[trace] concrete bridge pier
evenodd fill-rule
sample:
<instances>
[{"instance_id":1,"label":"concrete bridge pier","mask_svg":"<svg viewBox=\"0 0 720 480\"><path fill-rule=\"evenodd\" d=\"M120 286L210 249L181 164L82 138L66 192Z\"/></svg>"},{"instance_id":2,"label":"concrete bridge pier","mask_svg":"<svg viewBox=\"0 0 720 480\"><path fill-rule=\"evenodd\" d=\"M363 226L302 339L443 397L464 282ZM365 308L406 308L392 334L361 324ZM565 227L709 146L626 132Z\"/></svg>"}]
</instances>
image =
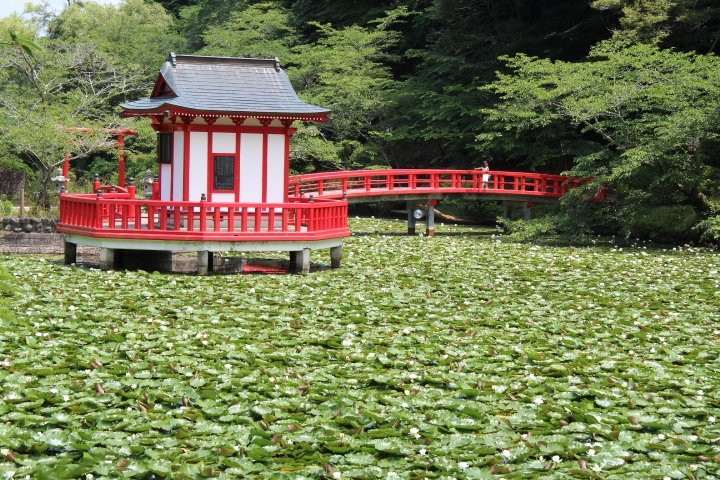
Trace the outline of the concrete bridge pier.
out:
<instances>
[{"instance_id":1,"label":"concrete bridge pier","mask_svg":"<svg viewBox=\"0 0 720 480\"><path fill-rule=\"evenodd\" d=\"M416 235L416 219L414 216L414 212L416 208L416 203L412 201L407 201L407 219L408 227L407 229L408 235Z\"/></svg>"},{"instance_id":2,"label":"concrete bridge pier","mask_svg":"<svg viewBox=\"0 0 720 480\"><path fill-rule=\"evenodd\" d=\"M438 202L435 200L431 200L428 205L426 215L426 236L431 237L435 237L435 206Z\"/></svg>"}]
</instances>

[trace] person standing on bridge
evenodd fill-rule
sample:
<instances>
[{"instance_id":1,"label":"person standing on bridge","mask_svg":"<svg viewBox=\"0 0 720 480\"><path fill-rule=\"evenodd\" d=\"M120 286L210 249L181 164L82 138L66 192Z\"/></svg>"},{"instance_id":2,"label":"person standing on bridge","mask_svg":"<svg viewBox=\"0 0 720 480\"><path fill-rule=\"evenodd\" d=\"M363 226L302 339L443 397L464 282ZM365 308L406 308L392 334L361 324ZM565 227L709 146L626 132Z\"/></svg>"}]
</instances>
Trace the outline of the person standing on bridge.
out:
<instances>
[{"instance_id":1,"label":"person standing on bridge","mask_svg":"<svg viewBox=\"0 0 720 480\"><path fill-rule=\"evenodd\" d=\"M489 164L487 160L483 161L483 165L480 167L476 168L476 170L480 170L483 172L482 177L482 188L487 188L490 177L489 170Z\"/></svg>"}]
</instances>

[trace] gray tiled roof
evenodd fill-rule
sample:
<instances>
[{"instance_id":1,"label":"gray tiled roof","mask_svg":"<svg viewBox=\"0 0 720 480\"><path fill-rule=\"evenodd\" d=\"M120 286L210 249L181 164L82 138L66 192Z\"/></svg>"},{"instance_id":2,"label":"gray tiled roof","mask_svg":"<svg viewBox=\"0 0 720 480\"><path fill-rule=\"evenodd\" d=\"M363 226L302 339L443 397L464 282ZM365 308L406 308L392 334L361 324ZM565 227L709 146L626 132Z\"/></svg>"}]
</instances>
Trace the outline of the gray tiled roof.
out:
<instances>
[{"instance_id":1,"label":"gray tiled roof","mask_svg":"<svg viewBox=\"0 0 720 480\"><path fill-rule=\"evenodd\" d=\"M235 113L279 113L305 115L323 115L331 113L327 109L305 103L296 94L286 74L280 67L276 59L258 59L177 55L171 54L170 58L162 67L160 74L176 96L166 94L122 104L126 112L158 111L167 108L178 107L192 110Z\"/></svg>"}]
</instances>

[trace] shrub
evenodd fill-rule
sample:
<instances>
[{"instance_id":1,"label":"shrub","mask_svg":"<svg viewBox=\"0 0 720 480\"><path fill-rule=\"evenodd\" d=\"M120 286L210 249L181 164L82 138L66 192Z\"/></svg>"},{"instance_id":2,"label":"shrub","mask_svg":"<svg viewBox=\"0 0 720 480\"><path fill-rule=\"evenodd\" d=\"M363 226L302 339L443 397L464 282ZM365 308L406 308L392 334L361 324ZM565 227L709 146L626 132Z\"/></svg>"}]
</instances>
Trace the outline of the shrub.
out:
<instances>
[{"instance_id":1,"label":"shrub","mask_svg":"<svg viewBox=\"0 0 720 480\"><path fill-rule=\"evenodd\" d=\"M650 209L643 215L637 215L630 228L631 235L654 240L660 242L675 243L698 239L697 230L693 228L696 224L698 219L696 214L692 207L685 205L676 205L672 206L661 206Z\"/></svg>"}]
</instances>

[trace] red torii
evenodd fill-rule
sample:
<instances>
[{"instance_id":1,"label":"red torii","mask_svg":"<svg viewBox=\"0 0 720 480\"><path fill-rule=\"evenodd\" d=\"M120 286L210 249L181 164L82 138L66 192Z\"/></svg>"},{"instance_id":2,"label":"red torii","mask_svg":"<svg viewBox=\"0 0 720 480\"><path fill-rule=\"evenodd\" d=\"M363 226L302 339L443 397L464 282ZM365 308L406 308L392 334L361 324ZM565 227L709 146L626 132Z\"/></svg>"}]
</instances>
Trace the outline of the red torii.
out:
<instances>
[{"instance_id":1,"label":"red torii","mask_svg":"<svg viewBox=\"0 0 720 480\"><path fill-rule=\"evenodd\" d=\"M117 138L118 160L118 186L122 187L126 187L125 170L125 160L126 158L124 141L126 136L137 135L137 131L131 129L121 128L114 128L94 129L86 127L67 127L66 131L71 132L88 133L99 130ZM66 152L62 170L62 176L67 179L69 174L70 153Z\"/></svg>"}]
</instances>

